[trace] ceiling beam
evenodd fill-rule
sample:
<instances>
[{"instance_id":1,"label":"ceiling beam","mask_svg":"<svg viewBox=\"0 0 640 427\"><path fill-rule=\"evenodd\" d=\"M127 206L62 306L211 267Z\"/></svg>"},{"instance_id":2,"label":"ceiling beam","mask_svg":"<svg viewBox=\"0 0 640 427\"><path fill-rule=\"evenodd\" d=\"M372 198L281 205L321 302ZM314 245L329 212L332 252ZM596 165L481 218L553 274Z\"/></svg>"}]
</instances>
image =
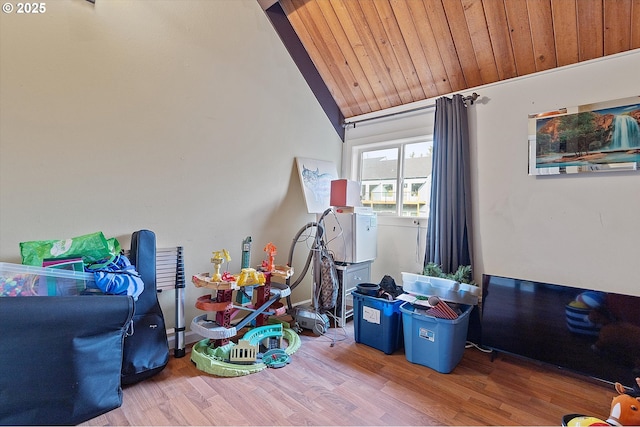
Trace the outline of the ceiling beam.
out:
<instances>
[{"instance_id":1,"label":"ceiling beam","mask_svg":"<svg viewBox=\"0 0 640 427\"><path fill-rule=\"evenodd\" d=\"M345 130L343 126L344 117L333 97L320 75L299 38L295 32L280 4L274 0L258 0L258 2L265 12L277 33L320 104L342 141L344 142L345 138Z\"/></svg>"}]
</instances>

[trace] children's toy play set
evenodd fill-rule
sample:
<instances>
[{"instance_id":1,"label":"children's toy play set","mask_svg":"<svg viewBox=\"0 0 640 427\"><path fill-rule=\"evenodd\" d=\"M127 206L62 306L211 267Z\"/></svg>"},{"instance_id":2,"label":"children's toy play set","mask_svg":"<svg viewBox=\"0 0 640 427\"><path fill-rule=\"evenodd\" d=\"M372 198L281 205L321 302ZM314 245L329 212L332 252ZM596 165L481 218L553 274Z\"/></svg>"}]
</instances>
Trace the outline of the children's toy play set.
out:
<instances>
[{"instance_id":1,"label":"children's toy play set","mask_svg":"<svg viewBox=\"0 0 640 427\"><path fill-rule=\"evenodd\" d=\"M207 273L197 274L192 277L193 284L199 288L212 289L212 294L198 297L195 307L206 312L194 318L191 324L191 329L205 338L194 345L191 358L198 368L208 373L220 376L240 376L257 372L267 367L282 367L289 363L289 357L300 347L300 339L296 332L283 322L271 321L271 316L282 316L286 311L280 299L291 295L289 286L270 281L274 276L285 280L293 274L293 268L287 266L275 265L276 246L270 242L265 247L266 259L258 269L249 267L250 236L243 243L243 257L241 271L237 274L232 274L228 271L221 272L222 263L232 261L229 252L225 249L214 251L211 259L214 269L213 274ZM246 327L253 327L236 342L230 340ZM283 338L288 344L283 349ZM236 316L240 318L238 322L234 322ZM215 319L209 318L210 313ZM235 303L233 296L236 292Z\"/></svg>"}]
</instances>

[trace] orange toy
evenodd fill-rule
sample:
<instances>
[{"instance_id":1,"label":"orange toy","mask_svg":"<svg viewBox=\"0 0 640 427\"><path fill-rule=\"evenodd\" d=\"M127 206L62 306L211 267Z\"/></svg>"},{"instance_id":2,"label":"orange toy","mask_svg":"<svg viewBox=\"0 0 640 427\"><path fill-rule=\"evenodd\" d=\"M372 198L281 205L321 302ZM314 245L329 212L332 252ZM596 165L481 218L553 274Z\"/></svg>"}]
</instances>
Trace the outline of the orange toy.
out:
<instances>
[{"instance_id":1,"label":"orange toy","mask_svg":"<svg viewBox=\"0 0 640 427\"><path fill-rule=\"evenodd\" d=\"M600 426L640 426L640 377L635 379L637 383L631 392L627 392L622 383L615 383L615 389L619 394L613 398L611 405L610 413L606 421L586 415L580 414L569 414L564 416L562 420L562 427L569 427Z\"/></svg>"},{"instance_id":2,"label":"orange toy","mask_svg":"<svg viewBox=\"0 0 640 427\"><path fill-rule=\"evenodd\" d=\"M266 271L270 272L274 271L275 267L274 260L277 253L277 249L275 245L270 242L265 246L264 251L267 252L268 257L268 261L266 266Z\"/></svg>"},{"instance_id":3,"label":"orange toy","mask_svg":"<svg viewBox=\"0 0 640 427\"><path fill-rule=\"evenodd\" d=\"M611 409L609 417L606 421L611 425L620 426L636 426L640 425L640 377L636 379L637 387L634 387L634 393L627 393L622 384L618 383L615 384L615 389L619 394L612 400Z\"/></svg>"}]
</instances>

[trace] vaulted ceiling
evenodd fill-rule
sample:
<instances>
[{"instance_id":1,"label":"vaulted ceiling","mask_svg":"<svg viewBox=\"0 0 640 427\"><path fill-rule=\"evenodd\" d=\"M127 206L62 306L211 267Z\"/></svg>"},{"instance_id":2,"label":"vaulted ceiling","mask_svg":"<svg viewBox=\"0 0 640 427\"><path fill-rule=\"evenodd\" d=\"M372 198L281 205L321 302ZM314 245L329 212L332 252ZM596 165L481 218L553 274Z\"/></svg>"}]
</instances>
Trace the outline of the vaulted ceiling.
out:
<instances>
[{"instance_id":1,"label":"vaulted ceiling","mask_svg":"<svg viewBox=\"0 0 640 427\"><path fill-rule=\"evenodd\" d=\"M512 78L635 49L640 47L640 0L279 0L278 4L316 69L343 117L348 118ZM263 3L276 1L258 0ZM285 36L279 31L286 45Z\"/></svg>"}]
</instances>

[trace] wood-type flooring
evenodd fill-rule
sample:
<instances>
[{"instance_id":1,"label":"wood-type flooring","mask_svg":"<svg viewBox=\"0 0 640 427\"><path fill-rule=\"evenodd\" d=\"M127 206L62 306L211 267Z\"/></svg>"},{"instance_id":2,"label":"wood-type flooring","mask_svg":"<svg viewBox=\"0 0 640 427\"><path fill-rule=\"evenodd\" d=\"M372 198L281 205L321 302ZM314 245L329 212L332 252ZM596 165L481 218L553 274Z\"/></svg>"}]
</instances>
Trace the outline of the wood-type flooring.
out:
<instances>
[{"instance_id":1,"label":"wood-type flooring","mask_svg":"<svg viewBox=\"0 0 640 427\"><path fill-rule=\"evenodd\" d=\"M353 321L343 329L331 328L325 336L317 337L307 330L301 334L302 346L291 358L291 363L279 369L269 368L247 376L226 378L213 376L198 370L190 360L190 352L183 358L171 358L167 367L159 374L140 383L124 387L123 406L81 424L89 426L112 425L223 425L246 426L277 425L382 425L386 426L463 425L561 425L563 415L575 413L606 419L611 401L616 394L613 386L511 356L499 354L492 360L491 356L473 347L465 349L462 360L450 374L443 374L422 365L408 362L402 348L389 355L354 340Z\"/></svg>"}]
</instances>

